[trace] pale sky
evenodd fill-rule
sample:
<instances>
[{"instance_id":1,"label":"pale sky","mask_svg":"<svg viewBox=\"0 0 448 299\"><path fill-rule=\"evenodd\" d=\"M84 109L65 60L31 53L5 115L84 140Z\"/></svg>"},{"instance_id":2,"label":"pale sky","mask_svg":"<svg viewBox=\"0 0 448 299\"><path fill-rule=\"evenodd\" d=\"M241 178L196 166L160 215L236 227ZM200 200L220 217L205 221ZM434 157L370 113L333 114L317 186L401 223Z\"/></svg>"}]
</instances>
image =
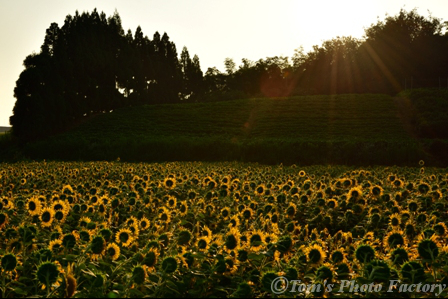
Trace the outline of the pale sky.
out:
<instances>
[{"instance_id":1,"label":"pale sky","mask_svg":"<svg viewBox=\"0 0 448 299\"><path fill-rule=\"evenodd\" d=\"M44 40L45 31L53 21L61 27L66 16L85 11L91 12L94 8L110 17L117 10L121 18L124 31L130 29L134 33L139 24L142 28L143 33L151 39L156 30L162 35L165 31L176 45L179 55L185 45L188 49L191 57L197 53L204 74L208 67L215 67L224 72L224 59L230 57L239 66L243 57L255 61L262 58L281 55L292 57L294 50L302 46L307 53L315 45L321 45L323 41L339 36L350 36L362 38L364 30L379 19L384 20L386 14L397 15L402 7L408 11L416 8L419 14L427 16L429 11L435 17L448 21L448 0L380 0L376 1L346 0L220 0L94 0L0 0L0 126L9 126L9 121L15 101L13 94L15 83L23 69L22 63L26 56L34 52L38 53Z\"/></svg>"}]
</instances>

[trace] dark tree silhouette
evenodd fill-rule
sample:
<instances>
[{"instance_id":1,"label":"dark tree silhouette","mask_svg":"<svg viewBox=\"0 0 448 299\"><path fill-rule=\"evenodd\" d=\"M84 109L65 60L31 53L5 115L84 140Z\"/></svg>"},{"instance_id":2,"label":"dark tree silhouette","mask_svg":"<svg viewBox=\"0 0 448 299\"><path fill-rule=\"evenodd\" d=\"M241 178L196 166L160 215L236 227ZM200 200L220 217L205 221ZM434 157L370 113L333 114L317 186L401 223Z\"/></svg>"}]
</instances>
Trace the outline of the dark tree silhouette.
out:
<instances>
[{"instance_id":1,"label":"dark tree silhouette","mask_svg":"<svg viewBox=\"0 0 448 299\"><path fill-rule=\"evenodd\" d=\"M117 12L109 18L95 9L92 13L85 13L67 16L62 27L53 22L47 30L40 53L28 56L24 62L25 69L17 80L15 90L16 103L10 121L15 135L27 139L43 136L60 131L90 115L107 112L123 106L153 103L174 103L180 100L182 92L191 95L201 93L203 77L200 68L199 59L196 55L193 60L188 57L184 75L175 45L165 32L162 38L157 31L152 41L144 35L140 26L136 29L134 37L130 31L125 34L121 24L121 20Z\"/></svg>"},{"instance_id":2,"label":"dark tree silhouette","mask_svg":"<svg viewBox=\"0 0 448 299\"><path fill-rule=\"evenodd\" d=\"M24 62L25 68L18 78L14 92L17 100L10 120L14 135L28 139L53 133L71 126L89 115L104 113L123 106L149 104L220 100L248 97L279 97L308 94L366 93L396 93L402 90L405 78L422 81L426 78L448 78L448 25L438 18L421 16L414 10L408 12L402 9L396 16L389 16L366 29L364 38L338 37L324 42L307 53L298 48L290 61L287 57L275 56L252 62L245 58L238 68L232 58L225 58L226 74L215 68L209 68L203 76L197 54L191 59L188 49L184 47L179 58L176 47L167 34L154 33L151 40L143 33L141 26L137 27L134 36L129 29L125 35L118 12L109 18L95 9L91 12L67 16L62 27L53 22L46 31L40 53L29 55Z\"/></svg>"}]
</instances>

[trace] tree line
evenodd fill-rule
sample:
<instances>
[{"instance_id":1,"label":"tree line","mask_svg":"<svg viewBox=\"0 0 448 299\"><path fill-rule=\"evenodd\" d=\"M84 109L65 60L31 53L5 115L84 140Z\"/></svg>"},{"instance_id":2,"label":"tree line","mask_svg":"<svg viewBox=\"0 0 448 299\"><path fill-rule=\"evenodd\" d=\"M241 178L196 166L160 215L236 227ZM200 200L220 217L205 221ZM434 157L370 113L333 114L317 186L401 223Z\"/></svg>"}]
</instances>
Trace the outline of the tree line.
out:
<instances>
[{"instance_id":1,"label":"tree line","mask_svg":"<svg viewBox=\"0 0 448 299\"><path fill-rule=\"evenodd\" d=\"M280 97L296 95L353 93L396 93L403 89L403 78L448 78L448 42L447 23L435 17L423 17L414 10L408 12L402 9L396 16L389 16L366 29L364 38L338 37L324 42L307 53L302 48L296 49L293 57L275 56L253 61L243 58L239 66L230 58L225 58L225 72L220 72L216 67L210 68L203 75L198 55L191 56L185 46L178 56L176 45L165 32L162 36L157 31L150 40L138 26L134 33L123 30L118 12L109 17L95 9L92 13L85 12L67 16L62 27L53 22L47 30L40 52L29 55L24 61L24 69L16 83L14 94L16 101L10 121L14 135L28 139L55 133L81 121L91 115L107 112L122 107L146 104L213 101L249 97Z\"/></svg>"}]
</instances>

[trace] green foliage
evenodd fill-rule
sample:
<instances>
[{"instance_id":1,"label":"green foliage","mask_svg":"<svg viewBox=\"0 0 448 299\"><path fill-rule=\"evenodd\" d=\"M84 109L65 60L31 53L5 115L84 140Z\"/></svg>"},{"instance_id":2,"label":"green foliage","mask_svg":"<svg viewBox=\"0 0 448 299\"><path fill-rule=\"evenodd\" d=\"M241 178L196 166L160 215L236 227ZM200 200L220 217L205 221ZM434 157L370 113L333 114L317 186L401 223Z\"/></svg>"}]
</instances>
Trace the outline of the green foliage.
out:
<instances>
[{"instance_id":1,"label":"green foliage","mask_svg":"<svg viewBox=\"0 0 448 299\"><path fill-rule=\"evenodd\" d=\"M387 292L391 280L417 284L445 283L448 258L446 221L445 202L448 195L446 169L426 167L423 173L420 167L384 167L312 166L306 167L234 163L176 162L155 164L118 162L23 162L0 165L0 288L2 298L23 297L87 297L91 298L116 297L247 297L290 296L398 297L409 296L425 298L436 295L432 290L413 292ZM350 287L338 292L345 279L359 285L382 284L381 292L350 291ZM405 236L398 246L389 236L406 233L402 229L411 224L417 237ZM52 215L54 210L63 212L64 217L43 221L43 211ZM389 218L397 213L401 222L394 228L390 227ZM302 291L291 280L300 280L311 288ZM407 210L410 197L417 207L414 212ZM426 216L427 222L408 216L414 213ZM428 190L423 193L416 187L420 184L428 184ZM380 217L373 227L371 218L379 213ZM170 185L164 184L168 178L177 183ZM120 236L123 232L128 236L124 241ZM330 284L334 286L332 291L325 290ZM328 209L328 201L333 201L334 205ZM163 220L162 213L167 213L167 221ZM284 286L286 293L277 294ZM294 212L287 213L290 207L295 207ZM176 204L166 198L177 199ZM403 184L394 184L399 179ZM178 209L185 204L185 210Z\"/></svg>"},{"instance_id":2,"label":"green foliage","mask_svg":"<svg viewBox=\"0 0 448 299\"><path fill-rule=\"evenodd\" d=\"M423 158L430 165L442 165L448 162L443 150L448 146L445 140L423 139L416 141L403 125L393 98L385 95L339 95L335 96L315 96L269 99L251 99L222 102L178 105L157 105L127 108L99 115L64 134L25 145L22 155L34 159L85 160L115 160L119 157L124 161L233 161L258 162L270 164L280 163L289 164L327 164L370 165L374 164L393 165L414 165Z\"/></svg>"}]
</instances>

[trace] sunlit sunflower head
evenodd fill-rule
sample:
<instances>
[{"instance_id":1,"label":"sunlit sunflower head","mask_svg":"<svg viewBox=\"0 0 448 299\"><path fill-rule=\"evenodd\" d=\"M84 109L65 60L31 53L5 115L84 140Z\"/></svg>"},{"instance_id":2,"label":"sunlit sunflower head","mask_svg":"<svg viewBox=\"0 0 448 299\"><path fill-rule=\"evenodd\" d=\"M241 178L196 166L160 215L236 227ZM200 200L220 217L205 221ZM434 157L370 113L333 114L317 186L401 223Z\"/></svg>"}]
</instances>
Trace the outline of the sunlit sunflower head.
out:
<instances>
[{"instance_id":1,"label":"sunlit sunflower head","mask_svg":"<svg viewBox=\"0 0 448 299\"><path fill-rule=\"evenodd\" d=\"M305 249L305 253L307 258L307 261L316 266L321 264L325 261L326 257L326 254L322 247L317 244L313 244Z\"/></svg>"},{"instance_id":2,"label":"sunlit sunflower head","mask_svg":"<svg viewBox=\"0 0 448 299\"><path fill-rule=\"evenodd\" d=\"M176 208L177 204L177 200L176 197L172 196L169 195L166 199L166 204L167 208L172 209Z\"/></svg>"},{"instance_id":3,"label":"sunlit sunflower head","mask_svg":"<svg viewBox=\"0 0 448 299\"><path fill-rule=\"evenodd\" d=\"M265 233L264 236L264 240L263 240L265 244L269 245L271 244L275 244L278 240L278 234L272 233Z\"/></svg>"},{"instance_id":4,"label":"sunlit sunflower head","mask_svg":"<svg viewBox=\"0 0 448 299\"><path fill-rule=\"evenodd\" d=\"M292 218L294 218L296 214L297 210L297 205L292 202L291 201L286 209L286 213L287 217Z\"/></svg>"},{"instance_id":5,"label":"sunlit sunflower head","mask_svg":"<svg viewBox=\"0 0 448 299\"><path fill-rule=\"evenodd\" d=\"M234 217L233 215L229 221L229 225L227 226L232 227L237 227L237 229L240 225L240 221L238 215L234 215Z\"/></svg>"},{"instance_id":6,"label":"sunlit sunflower head","mask_svg":"<svg viewBox=\"0 0 448 299\"><path fill-rule=\"evenodd\" d=\"M363 193L362 188L359 186L355 186L357 187L352 187L349 191L347 195L347 201L350 202L355 203L356 201L357 200L362 197Z\"/></svg>"},{"instance_id":7,"label":"sunlit sunflower head","mask_svg":"<svg viewBox=\"0 0 448 299\"><path fill-rule=\"evenodd\" d=\"M333 251L331 254L330 260L335 264L337 264L341 263L346 260L346 258L345 253L343 249L340 249Z\"/></svg>"},{"instance_id":8,"label":"sunlit sunflower head","mask_svg":"<svg viewBox=\"0 0 448 299\"><path fill-rule=\"evenodd\" d=\"M264 241L265 239L265 234L262 230L258 229L256 230L252 230L247 232L246 237L247 235L247 240L248 244L252 250L257 251L261 249L266 245Z\"/></svg>"},{"instance_id":9,"label":"sunlit sunflower head","mask_svg":"<svg viewBox=\"0 0 448 299\"><path fill-rule=\"evenodd\" d=\"M430 185L424 182L423 182L419 184L417 188L419 192L420 193L424 195L424 194L428 193L431 189Z\"/></svg>"},{"instance_id":10,"label":"sunlit sunflower head","mask_svg":"<svg viewBox=\"0 0 448 299\"><path fill-rule=\"evenodd\" d=\"M179 215L182 217L186 216L188 212L188 204L186 200L185 200L181 202L180 201L179 211Z\"/></svg>"},{"instance_id":11,"label":"sunlit sunflower head","mask_svg":"<svg viewBox=\"0 0 448 299\"><path fill-rule=\"evenodd\" d=\"M116 235L116 243L120 244L124 247L129 247L133 240L134 240L132 231L130 229L126 228L119 230Z\"/></svg>"},{"instance_id":12,"label":"sunlit sunflower head","mask_svg":"<svg viewBox=\"0 0 448 299\"><path fill-rule=\"evenodd\" d=\"M448 233L448 229L445 223L441 222L435 224L433 228L435 232L436 235L440 237L446 237L447 233Z\"/></svg>"},{"instance_id":13,"label":"sunlit sunflower head","mask_svg":"<svg viewBox=\"0 0 448 299\"><path fill-rule=\"evenodd\" d=\"M338 201L335 199L331 199L327 200L327 206L332 209L336 209L338 206Z\"/></svg>"},{"instance_id":14,"label":"sunlit sunflower head","mask_svg":"<svg viewBox=\"0 0 448 299\"><path fill-rule=\"evenodd\" d=\"M142 264L152 269L154 269L155 265L157 264L158 258L160 255L160 254L157 248L152 248L150 249L149 249L144 258L142 262Z\"/></svg>"},{"instance_id":15,"label":"sunlit sunflower head","mask_svg":"<svg viewBox=\"0 0 448 299\"><path fill-rule=\"evenodd\" d=\"M399 214L395 213L396 214L391 215L389 220L389 224L393 227L399 227L401 223L401 218Z\"/></svg>"},{"instance_id":16,"label":"sunlit sunflower head","mask_svg":"<svg viewBox=\"0 0 448 299\"><path fill-rule=\"evenodd\" d=\"M27 201L26 206L26 208L30 216L35 216L40 215L41 210L42 206L41 201L37 198L39 197L32 197Z\"/></svg>"},{"instance_id":17,"label":"sunlit sunflower head","mask_svg":"<svg viewBox=\"0 0 448 299\"><path fill-rule=\"evenodd\" d=\"M228 251L232 250L236 250L240 245L241 239L241 234L237 228L233 227L226 233L226 234L224 238L225 246Z\"/></svg>"},{"instance_id":18,"label":"sunlit sunflower head","mask_svg":"<svg viewBox=\"0 0 448 299\"><path fill-rule=\"evenodd\" d=\"M203 236L199 238L198 238L196 242L196 246L199 251L205 252L209 249L210 241L208 237Z\"/></svg>"},{"instance_id":19,"label":"sunlit sunflower head","mask_svg":"<svg viewBox=\"0 0 448 299\"><path fill-rule=\"evenodd\" d=\"M175 178L168 177L166 178L165 178L163 182L163 186L168 189L174 189L176 186L176 182Z\"/></svg>"},{"instance_id":20,"label":"sunlit sunflower head","mask_svg":"<svg viewBox=\"0 0 448 299\"><path fill-rule=\"evenodd\" d=\"M119 246L115 243L110 243L106 248L105 252L104 250L104 255L110 258L115 261L116 260L119 258L120 254L120 250Z\"/></svg>"},{"instance_id":21,"label":"sunlit sunflower head","mask_svg":"<svg viewBox=\"0 0 448 299\"><path fill-rule=\"evenodd\" d=\"M392 185L396 188L402 188L404 186L404 182L401 179L397 178L392 182Z\"/></svg>"},{"instance_id":22,"label":"sunlit sunflower head","mask_svg":"<svg viewBox=\"0 0 448 299\"><path fill-rule=\"evenodd\" d=\"M383 195L383 191L384 191L382 187L378 185L375 185L370 187L370 194L377 198L381 197Z\"/></svg>"},{"instance_id":23,"label":"sunlit sunflower head","mask_svg":"<svg viewBox=\"0 0 448 299\"><path fill-rule=\"evenodd\" d=\"M50 227L52 224L54 220L54 210L51 208L47 207L43 209L42 208L40 215L41 226L44 227Z\"/></svg>"},{"instance_id":24,"label":"sunlit sunflower head","mask_svg":"<svg viewBox=\"0 0 448 299\"><path fill-rule=\"evenodd\" d=\"M131 226L135 224L138 224L139 223L138 219L134 216L131 216L130 218L126 220L126 224L127 226Z\"/></svg>"},{"instance_id":25,"label":"sunlit sunflower head","mask_svg":"<svg viewBox=\"0 0 448 299\"><path fill-rule=\"evenodd\" d=\"M64 185L62 189L62 193L68 195L74 194L74 191L72 187L70 186L72 185L66 184L68 185Z\"/></svg>"},{"instance_id":26,"label":"sunlit sunflower head","mask_svg":"<svg viewBox=\"0 0 448 299\"><path fill-rule=\"evenodd\" d=\"M63 247L63 241L59 239L54 240L50 241L49 247L48 247L53 253L58 254L62 251Z\"/></svg>"},{"instance_id":27,"label":"sunlit sunflower head","mask_svg":"<svg viewBox=\"0 0 448 299\"><path fill-rule=\"evenodd\" d=\"M142 231L144 231L150 227L150 222L148 218L144 217L140 220L139 225L139 226Z\"/></svg>"},{"instance_id":28,"label":"sunlit sunflower head","mask_svg":"<svg viewBox=\"0 0 448 299\"><path fill-rule=\"evenodd\" d=\"M230 218L231 214L231 209L229 207L225 207L221 209L220 214L221 218L224 220L228 220Z\"/></svg>"},{"instance_id":29,"label":"sunlit sunflower head","mask_svg":"<svg viewBox=\"0 0 448 299\"><path fill-rule=\"evenodd\" d=\"M264 195L266 188L267 187L263 184L259 184L261 185L256 186L255 191L255 195L259 196Z\"/></svg>"},{"instance_id":30,"label":"sunlit sunflower head","mask_svg":"<svg viewBox=\"0 0 448 299\"><path fill-rule=\"evenodd\" d=\"M170 223L171 219L171 215L168 209L164 207L161 207L161 210L159 212L158 218L161 222L165 224Z\"/></svg>"},{"instance_id":31,"label":"sunlit sunflower head","mask_svg":"<svg viewBox=\"0 0 448 299\"><path fill-rule=\"evenodd\" d=\"M55 220L61 223L65 222L65 220L69 212L69 209L64 201L60 200L58 200L52 204L52 208L54 212L54 216Z\"/></svg>"},{"instance_id":32,"label":"sunlit sunflower head","mask_svg":"<svg viewBox=\"0 0 448 299\"><path fill-rule=\"evenodd\" d=\"M255 215L254 211L250 208L248 207L243 210L242 210L240 214L242 219L244 220L248 220L252 219Z\"/></svg>"},{"instance_id":33,"label":"sunlit sunflower head","mask_svg":"<svg viewBox=\"0 0 448 299\"><path fill-rule=\"evenodd\" d=\"M7 213L1 212L0 213L0 229L1 229L7 225L8 223L9 218Z\"/></svg>"}]
</instances>

